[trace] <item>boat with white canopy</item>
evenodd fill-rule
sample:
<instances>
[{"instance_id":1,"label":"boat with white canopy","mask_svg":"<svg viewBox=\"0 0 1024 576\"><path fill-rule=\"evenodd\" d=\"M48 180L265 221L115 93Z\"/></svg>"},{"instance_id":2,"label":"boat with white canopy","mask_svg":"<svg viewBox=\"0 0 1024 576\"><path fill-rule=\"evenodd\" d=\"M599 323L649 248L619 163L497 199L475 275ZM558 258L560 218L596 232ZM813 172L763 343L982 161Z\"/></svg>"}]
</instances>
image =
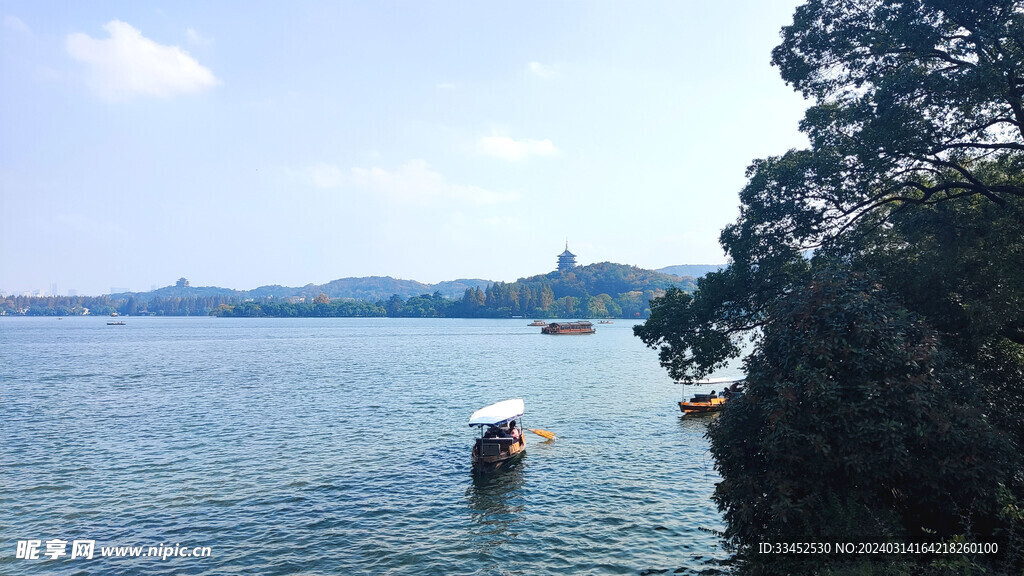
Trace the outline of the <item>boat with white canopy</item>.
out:
<instances>
[{"instance_id":1,"label":"boat with white canopy","mask_svg":"<svg viewBox=\"0 0 1024 576\"><path fill-rule=\"evenodd\" d=\"M686 402L686 383L683 383L683 400L678 403L680 408L684 415L693 414L700 414L717 412L723 409L727 401L741 393L743 388L744 379L726 378L710 378L702 380L698 380L690 383L691 386L707 386L711 385L723 387L721 396L714 389L709 393L696 393Z\"/></svg>"},{"instance_id":2,"label":"boat with white canopy","mask_svg":"<svg viewBox=\"0 0 1024 576\"><path fill-rule=\"evenodd\" d=\"M524 399L510 399L481 408L473 413L469 421L469 426L480 427L481 437L476 439L472 454L472 459L474 467L484 467L496 469L518 458L525 453L525 439L519 421L524 413Z\"/></svg>"}]
</instances>

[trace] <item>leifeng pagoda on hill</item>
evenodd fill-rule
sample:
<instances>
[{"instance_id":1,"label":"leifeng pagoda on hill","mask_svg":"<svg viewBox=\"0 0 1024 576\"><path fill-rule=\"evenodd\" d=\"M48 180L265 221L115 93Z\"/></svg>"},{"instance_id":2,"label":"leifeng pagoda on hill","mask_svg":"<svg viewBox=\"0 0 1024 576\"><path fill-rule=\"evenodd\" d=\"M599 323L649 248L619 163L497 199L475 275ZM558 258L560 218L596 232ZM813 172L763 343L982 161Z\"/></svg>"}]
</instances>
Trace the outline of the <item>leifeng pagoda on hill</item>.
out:
<instances>
[{"instance_id":1,"label":"leifeng pagoda on hill","mask_svg":"<svg viewBox=\"0 0 1024 576\"><path fill-rule=\"evenodd\" d=\"M564 252L558 255L558 262L557 269L563 272L568 271L576 267L576 256L568 250L568 244L566 240L566 247Z\"/></svg>"}]
</instances>

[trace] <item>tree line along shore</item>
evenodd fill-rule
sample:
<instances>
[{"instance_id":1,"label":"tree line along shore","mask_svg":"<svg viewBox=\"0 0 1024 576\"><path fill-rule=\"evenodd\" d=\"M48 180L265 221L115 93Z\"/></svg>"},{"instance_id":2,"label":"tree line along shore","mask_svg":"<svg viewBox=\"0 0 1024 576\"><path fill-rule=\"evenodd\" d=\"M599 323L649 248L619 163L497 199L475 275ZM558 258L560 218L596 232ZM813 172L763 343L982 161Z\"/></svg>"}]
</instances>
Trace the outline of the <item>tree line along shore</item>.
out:
<instances>
[{"instance_id":1,"label":"tree line along shore","mask_svg":"<svg viewBox=\"0 0 1024 576\"><path fill-rule=\"evenodd\" d=\"M0 297L0 314L38 316L108 315L112 313L124 315L252 317L424 317L503 318L521 316L544 318L584 317L597 318L646 318L650 313L649 302L665 294L668 288L693 290L697 282L691 277L681 277L614 263L600 263L521 279L511 283L498 282L465 288L460 297L450 297L438 292L373 299L332 296L326 293L331 284L304 289L301 296L254 295L227 289L190 286L184 277L174 286L147 293L128 293L99 296ZM392 287L392 278L377 279L378 286Z\"/></svg>"}]
</instances>

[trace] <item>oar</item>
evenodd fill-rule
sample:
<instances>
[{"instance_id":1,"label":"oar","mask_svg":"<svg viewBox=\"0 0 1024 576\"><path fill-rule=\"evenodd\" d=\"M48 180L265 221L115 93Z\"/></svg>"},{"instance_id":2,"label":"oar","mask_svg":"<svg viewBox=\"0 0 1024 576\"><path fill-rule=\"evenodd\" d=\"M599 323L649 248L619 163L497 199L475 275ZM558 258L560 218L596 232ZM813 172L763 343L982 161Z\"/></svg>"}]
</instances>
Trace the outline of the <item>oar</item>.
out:
<instances>
[{"instance_id":1,"label":"oar","mask_svg":"<svg viewBox=\"0 0 1024 576\"><path fill-rule=\"evenodd\" d=\"M549 431L544 430L540 429L526 429L531 432L547 439L551 440L555 438L555 434Z\"/></svg>"}]
</instances>

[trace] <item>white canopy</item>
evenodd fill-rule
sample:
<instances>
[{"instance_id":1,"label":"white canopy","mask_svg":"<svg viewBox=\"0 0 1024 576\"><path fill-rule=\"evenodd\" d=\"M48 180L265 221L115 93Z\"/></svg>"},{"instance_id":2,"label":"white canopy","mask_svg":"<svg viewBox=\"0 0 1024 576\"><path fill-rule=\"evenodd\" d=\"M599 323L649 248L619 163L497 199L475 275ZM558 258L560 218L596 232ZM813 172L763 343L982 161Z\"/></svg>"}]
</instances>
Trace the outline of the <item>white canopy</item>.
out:
<instances>
[{"instance_id":1,"label":"white canopy","mask_svg":"<svg viewBox=\"0 0 1024 576\"><path fill-rule=\"evenodd\" d=\"M469 426L482 426L486 425L495 426L511 421L522 416L524 412L524 403L523 399L509 399L483 408L473 413L469 421Z\"/></svg>"}]
</instances>

